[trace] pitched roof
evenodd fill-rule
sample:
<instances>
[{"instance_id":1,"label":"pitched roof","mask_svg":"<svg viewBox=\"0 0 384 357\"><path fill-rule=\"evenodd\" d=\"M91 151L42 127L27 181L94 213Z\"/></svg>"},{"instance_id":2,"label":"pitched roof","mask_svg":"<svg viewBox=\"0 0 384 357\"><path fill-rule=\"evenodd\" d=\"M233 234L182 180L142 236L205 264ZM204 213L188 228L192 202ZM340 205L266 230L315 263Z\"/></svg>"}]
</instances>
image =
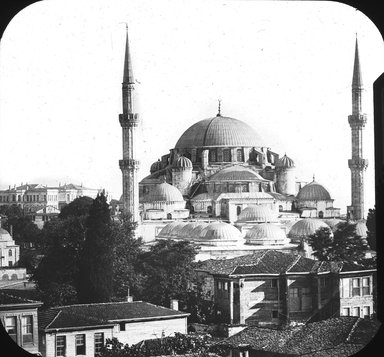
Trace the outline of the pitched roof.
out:
<instances>
[{"instance_id":1,"label":"pitched roof","mask_svg":"<svg viewBox=\"0 0 384 357\"><path fill-rule=\"evenodd\" d=\"M213 275L251 275L295 273L330 273L349 272L365 270L373 270L357 265L338 262L322 262L304 257L297 254L275 250L264 250L255 252L252 254L230 259L212 259L201 262L196 270L208 272Z\"/></svg>"},{"instance_id":2,"label":"pitched roof","mask_svg":"<svg viewBox=\"0 0 384 357\"><path fill-rule=\"evenodd\" d=\"M134 302L118 302L74 305L55 307L41 313L41 321L40 328L45 329L53 329L83 327L102 325L110 325L117 321L150 320L154 319L173 318L188 316L189 314L163 307L140 301Z\"/></svg>"},{"instance_id":3,"label":"pitched roof","mask_svg":"<svg viewBox=\"0 0 384 357\"><path fill-rule=\"evenodd\" d=\"M18 296L12 295L4 292L0 292L0 307L6 305L23 305L23 306L27 304L30 305L42 305L43 303L39 301L32 300Z\"/></svg>"},{"instance_id":4,"label":"pitched roof","mask_svg":"<svg viewBox=\"0 0 384 357\"><path fill-rule=\"evenodd\" d=\"M311 323L301 326L291 327L283 330L255 327L249 327L239 333L232 336L224 340L220 344L235 348L242 344L248 344L252 350L257 350L287 355L329 356L348 356L347 352L356 352L365 346L373 337L379 328L380 322L376 320L366 320L354 317L339 317Z\"/></svg>"}]
</instances>

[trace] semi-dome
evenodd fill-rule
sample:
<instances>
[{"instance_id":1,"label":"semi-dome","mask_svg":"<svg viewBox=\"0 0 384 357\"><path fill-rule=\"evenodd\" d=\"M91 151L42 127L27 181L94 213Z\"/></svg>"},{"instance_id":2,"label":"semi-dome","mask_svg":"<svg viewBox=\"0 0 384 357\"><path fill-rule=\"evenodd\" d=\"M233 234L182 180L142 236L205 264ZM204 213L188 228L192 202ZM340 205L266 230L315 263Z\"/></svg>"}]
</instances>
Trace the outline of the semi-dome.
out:
<instances>
[{"instance_id":1,"label":"semi-dome","mask_svg":"<svg viewBox=\"0 0 384 357\"><path fill-rule=\"evenodd\" d=\"M191 160L184 156L180 156L176 161L175 160L174 167L179 168L192 168L192 164Z\"/></svg>"},{"instance_id":2,"label":"semi-dome","mask_svg":"<svg viewBox=\"0 0 384 357\"><path fill-rule=\"evenodd\" d=\"M288 237L293 239L294 240L299 241L303 238L305 238L313 234L320 228L330 228L325 222L319 219L309 218L305 218L295 223L291 228L288 234Z\"/></svg>"},{"instance_id":3,"label":"semi-dome","mask_svg":"<svg viewBox=\"0 0 384 357\"><path fill-rule=\"evenodd\" d=\"M331 200L331 197L328 191L320 184L315 181L311 181L313 182L309 183L302 188L300 190L297 196L298 201L299 200L306 201L316 201L327 200Z\"/></svg>"},{"instance_id":4,"label":"semi-dome","mask_svg":"<svg viewBox=\"0 0 384 357\"><path fill-rule=\"evenodd\" d=\"M207 225L201 232L199 236L199 240L210 241L238 241L242 239L242 236L239 230L232 225L227 223L221 222L214 222Z\"/></svg>"},{"instance_id":5,"label":"semi-dome","mask_svg":"<svg viewBox=\"0 0 384 357\"><path fill-rule=\"evenodd\" d=\"M279 158L277 162L276 163L275 167L278 168L286 168L295 167L294 161L285 154L283 157Z\"/></svg>"},{"instance_id":6,"label":"semi-dome","mask_svg":"<svg viewBox=\"0 0 384 357\"><path fill-rule=\"evenodd\" d=\"M147 194L142 198L141 202L145 203L154 202L180 202L184 201L183 197L180 191L176 187L169 184L165 182L158 184L152 186Z\"/></svg>"},{"instance_id":7,"label":"semi-dome","mask_svg":"<svg viewBox=\"0 0 384 357\"><path fill-rule=\"evenodd\" d=\"M246 244L259 245L283 245L289 243L289 239L286 236L284 230L277 226L273 224L269 223L262 223L252 227L245 235Z\"/></svg>"},{"instance_id":8,"label":"semi-dome","mask_svg":"<svg viewBox=\"0 0 384 357\"><path fill-rule=\"evenodd\" d=\"M223 169L217 172L210 177L209 176L209 181L264 181L268 181L263 179L260 175L251 169L243 166L238 165L234 165Z\"/></svg>"},{"instance_id":9,"label":"semi-dome","mask_svg":"<svg viewBox=\"0 0 384 357\"><path fill-rule=\"evenodd\" d=\"M2 228L0 228L0 241L13 241L13 239L7 230L6 230Z\"/></svg>"},{"instance_id":10,"label":"semi-dome","mask_svg":"<svg viewBox=\"0 0 384 357\"><path fill-rule=\"evenodd\" d=\"M185 131L177 142L175 146L176 149L213 147L258 147L262 146L258 135L249 125L239 120L232 118L219 115L215 117L202 120L194 124Z\"/></svg>"},{"instance_id":11,"label":"semi-dome","mask_svg":"<svg viewBox=\"0 0 384 357\"><path fill-rule=\"evenodd\" d=\"M238 217L237 223L238 222L260 222L258 223L267 222L276 222L278 221L277 217L277 213L272 210L272 209L265 205L251 205L244 208Z\"/></svg>"}]
</instances>

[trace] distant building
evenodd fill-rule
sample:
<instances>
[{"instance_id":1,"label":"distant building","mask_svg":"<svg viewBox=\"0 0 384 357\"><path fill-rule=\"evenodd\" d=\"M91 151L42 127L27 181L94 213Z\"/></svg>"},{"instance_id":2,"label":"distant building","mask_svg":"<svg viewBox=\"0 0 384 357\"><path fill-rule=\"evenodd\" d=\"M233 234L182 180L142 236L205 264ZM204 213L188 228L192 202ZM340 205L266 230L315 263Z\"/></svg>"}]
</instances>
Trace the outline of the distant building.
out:
<instances>
[{"instance_id":1,"label":"distant building","mask_svg":"<svg viewBox=\"0 0 384 357\"><path fill-rule=\"evenodd\" d=\"M339 262L321 262L306 258L299 255L273 250L269 250L231 259L206 260L196 270L205 280L205 290L216 304L224 321L230 324L269 325L283 325L293 322L306 322L320 320L335 316L371 317L373 313L373 287L376 270Z\"/></svg>"},{"instance_id":2,"label":"distant building","mask_svg":"<svg viewBox=\"0 0 384 357\"><path fill-rule=\"evenodd\" d=\"M15 242L11 236L8 231L0 227L0 275L1 283L4 283L10 280L18 280L26 278L26 268L17 267L20 255L20 246L15 244Z\"/></svg>"},{"instance_id":3,"label":"distant building","mask_svg":"<svg viewBox=\"0 0 384 357\"><path fill-rule=\"evenodd\" d=\"M246 328L242 331L224 340L220 344L228 349L228 356L235 357L283 357L292 356L331 357L351 356L363 349L372 339L379 329L380 322L376 320L370 320L353 317L339 317L311 323L305 325L292 327L282 330L252 326Z\"/></svg>"},{"instance_id":4,"label":"distant building","mask_svg":"<svg viewBox=\"0 0 384 357\"><path fill-rule=\"evenodd\" d=\"M0 190L0 206L5 205L16 205L22 209L26 215L30 216L33 222L41 229L45 222L58 215L63 207L79 197L86 196L93 198L96 198L97 194L102 190L97 189L87 188L82 185L66 184L55 187L51 187L40 184L23 184L19 186L14 185L14 187L9 186L8 190Z\"/></svg>"},{"instance_id":5,"label":"distant building","mask_svg":"<svg viewBox=\"0 0 384 357\"><path fill-rule=\"evenodd\" d=\"M40 348L42 355L47 357L54 356L58 357L63 356L70 357L80 355L90 357L94 357L106 340L115 337L124 344L134 344L143 340L172 335L176 332L187 334L187 318L190 314L144 302L137 301L135 302L121 302L75 305L64 306L52 308L39 314Z\"/></svg>"},{"instance_id":6,"label":"distant building","mask_svg":"<svg viewBox=\"0 0 384 357\"><path fill-rule=\"evenodd\" d=\"M38 315L37 310L44 303L37 301L35 301L7 294L0 291L0 319L6 331L9 335L17 344L28 352L33 353L39 352L38 337Z\"/></svg>"}]
</instances>

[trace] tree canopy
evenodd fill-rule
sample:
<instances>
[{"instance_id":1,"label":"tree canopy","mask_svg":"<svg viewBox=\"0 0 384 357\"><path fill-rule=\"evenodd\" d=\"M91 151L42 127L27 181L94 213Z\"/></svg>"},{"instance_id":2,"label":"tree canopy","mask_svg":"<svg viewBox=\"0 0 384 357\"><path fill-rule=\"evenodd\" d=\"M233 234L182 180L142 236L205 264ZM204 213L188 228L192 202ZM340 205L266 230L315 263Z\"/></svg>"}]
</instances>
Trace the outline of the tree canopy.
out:
<instances>
[{"instance_id":1,"label":"tree canopy","mask_svg":"<svg viewBox=\"0 0 384 357\"><path fill-rule=\"evenodd\" d=\"M343 222L338 224L336 230L332 233L331 229L327 227L323 227L319 229L312 235L308 237L308 243L312 248L314 256L321 261L340 261L354 263L362 261L365 255L365 251L367 250L367 245L363 238L356 233L356 223Z\"/></svg>"},{"instance_id":2,"label":"tree canopy","mask_svg":"<svg viewBox=\"0 0 384 357\"><path fill-rule=\"evenodd\" d=\"M371 249L376 251L377 247L376 246L376 208L372 208L374 209L369 209L368 213L367 218L366 224L368 232L367 233L367 241L370 248Z\"/></svg>"}]
</instances>

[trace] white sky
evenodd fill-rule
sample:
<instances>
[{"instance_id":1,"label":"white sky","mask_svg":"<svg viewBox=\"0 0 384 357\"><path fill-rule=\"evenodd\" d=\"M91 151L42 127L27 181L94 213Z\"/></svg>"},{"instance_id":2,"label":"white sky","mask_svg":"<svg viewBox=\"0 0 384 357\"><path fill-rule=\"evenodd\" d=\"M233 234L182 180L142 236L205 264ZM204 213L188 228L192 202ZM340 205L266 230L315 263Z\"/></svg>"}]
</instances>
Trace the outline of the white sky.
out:
<instances>
[{"instance_id":1,"label":"white sky","mask_svg":"<svg viewBox=\"0 0 384 357\"><path fill-rule=\"evenodd\" d=\"M103 187L117 199L121 193L121 172L117 161L122 158L121 128L117 117L121 110L121 87L125 38L125 21L129 24L130 45L138 99L137 109L143 122L138 132L138 158L141 162L140 179L149 174L150 164L169 151L188 127L200 120L217 115L217 98L222 98L222 114L239 119L251 125L262 138L266 146L283 156L285 152L296 162L298 178L309 182L315 173L316 180L328 189L343 214L350 203L350 172L347 161L351 156L351 138L348 116L351 112L351 87L356 31L358 36L363 79L365 87L364 102L368 120L364 136L364 155L370 162L366 175L366 209L374 206L373 82L384 70L384 47L380 33L365 15L346 5L330 2L140 0L78 1L47 0L29 6L15 16L4 33L0 49L0 143L1 160L0 189L26 182L53 185L72 182L95 188Z\"/></svg>"}]
</instances>

